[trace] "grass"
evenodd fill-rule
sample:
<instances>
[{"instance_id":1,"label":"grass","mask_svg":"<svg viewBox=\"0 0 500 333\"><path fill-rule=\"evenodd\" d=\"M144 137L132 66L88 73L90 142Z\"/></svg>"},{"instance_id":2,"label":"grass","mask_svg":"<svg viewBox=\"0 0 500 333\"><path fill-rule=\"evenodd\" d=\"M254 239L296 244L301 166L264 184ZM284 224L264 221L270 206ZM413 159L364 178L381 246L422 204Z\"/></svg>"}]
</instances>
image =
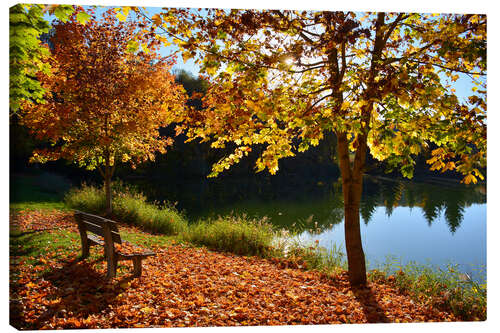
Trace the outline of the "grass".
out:
<instances>
[{"instance_id":1,"label":"grass","mask_svg":"<svg viewBox=\"0 0 500 333\"><path fill-rule=\"evenodd\" d=\"M9 208L15 210L21 210L25 209L32 210L50 210L54 209L61 210L68 210L68 207L63 203L65 202L19 202L15 203L10 203Z\"/></svg>"},{"instance_id":2,"label":"grass","mask_svg":"<svg viewBox=\"0 0 500 333\"><path fill-rule=\"evenodd\" d=\"M345 254L335 244L329 249L319 246L317 242L313 245L305 246L299 243L292 246L286 255L293 261L301 260L304 264L305 268L322 272L330 276L334 276L342 271L346 271L347 264L345 260Z\"/></svg>"},{"instance_id":3,"label":"grass","mask_svg":"<svg viewBox=\"0 0 500 333\"><path fill-rule=\"evenodd\" d=\"M183 233L188 226L186 219L173 207L166 205L160 206L147 202L144 195L137 192L120 184L113 189L113 214L112 218L132 225L139 226L148 231L155 233L170 235ZM105 194L102 189L86 185L84 185L80 188L75 188L70 190L64 198L66 206L78 210L99 215L103 215L105 211Z\"/></svg>"},{"instance_id":4,"label":"grass","mask_svg":"<svg viewBox=\"0 0 500 333\"><path fill-rule=\"evenodd\" d=\"M80 250L75 247L75 240L80 240L77 234L64 229L53 232L22 232L15 229L10 229L9 246L10 262L12 266L17 264L38 266L42 268L35 273L37 276L41 276L53 268L45 264L45 259L50 252L63 258L66 257L67 253L72 251L76 252ZM19 279L20 272L16 269L9 269L9 278L12 284L17 284Z\"/></svg>"},{"instance_id":5,"label":"grass","mask_svg":"<svg viewBox=\"0 0 500 333\"><path fill-rule=\"evenodd\" d=\"M64 202L67 207L89 213L96 214L102 214L105 210L105 195L102 189L97 188L92 186L83 185L82 188L73 188L68 192L64 198Z\"/></svg>"},{"instance_id":6,"label":"grass","mask_svg":"<svg viewBox=\"0 0 500 333\"><path fill-rule=\"evenodd\" d=\"M203 245L216 250L225 251L243 255L256 255L264 257L270 256L273 252L272 244L274 235L271 224L265 219L260 220L247 218L245 215L239 216L230 215L210 220L202 220L191 226L183 233L182 238L189 242L200 245Z\"/></svg>"},{"instance_id":7,"label":"grass","mask_svg":"<svg viewBox=\"0 0 500 333\"><path fill-rule=\"evenodd\" d=\"M178 240L183 241L217 250L230 252L243 255L254 255L267 256L271 255L272 249L271 244L275 235L270 224L264 220L249 219L245 216L229 216L206 220L201 220L194 224L189 225L185 218L173 207L166 204L160 205L153 203L148 203L145 196L119 183L113 192L113 218L158 234L171 235L179 235ZM85 185L80 188L70 190L64 199L67 207L95 214L102 214L105 210L105 196L102 190L92 186Z\"/></svg>"},{"instance_id":8,"label":"grass","mask_svg":"<svg viewBox=\"0 0 500 333\"><path fill-rule=\"evenodd\" d=\"M60 249L67 249L73 246L72 240L79 240L79 236L75 233L65 230L57 230L57 236L49 232L23 232L13 229L15 230L10 230L10 256L21 256L26 258L26 264L35 264L39 263L47 252L52 252L57 251Z\"/></svg>"},{"instance_id":9,"label":"grass","mask_svg":"<svg viewBox=\"0 0 500 333\"><path fill-rule=\"evenodd\" d=\"M465 320L486 320L487 298L487 285L485 280L480 283L474 281L466 274L460 272L457 265L449 264L446 269L437 268L429 265L413 262L403 265L396 259L388 258L384 264L378 269L372 270L369 275L369 279L373 281L384 280L389 280L403 292L407 292L419 301L427 301L437 307L445 309Z\"/></svg>"}]
</instances>

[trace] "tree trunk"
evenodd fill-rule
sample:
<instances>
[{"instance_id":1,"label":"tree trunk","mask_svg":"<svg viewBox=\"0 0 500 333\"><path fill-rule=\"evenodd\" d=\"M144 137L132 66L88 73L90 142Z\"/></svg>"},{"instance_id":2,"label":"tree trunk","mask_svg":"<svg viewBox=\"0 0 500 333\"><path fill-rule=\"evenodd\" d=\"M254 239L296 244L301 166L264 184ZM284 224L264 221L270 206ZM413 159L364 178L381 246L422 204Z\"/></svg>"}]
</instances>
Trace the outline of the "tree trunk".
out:
<instances>
[{"instance_id":1,"label":"tree trunk","mask_svg":"<svg viewBox=\"0 0 500 333\"><path fill-rule=\"evenodd\" d=\"M105 165L104 180L104 184L106 199L106 216L109 216L112 212L112 204L111 189L111 185L112 169L110 165L110 160L109 153L106 153L105 158Z\"/></svg>"},{"instance_id":2,"label":"tree trunk","mask_svg":"<svg viewBox=\"0 0 500 333\"><path fill-rule=\"evenodd\" d=\"M338 157L342 180L342 186L344 202L344 209L345 219L344 223L345 237L345 242L348 264L348 272L351 285L356 286L361 286L366 284L366 267L360 232L360 215L359 210L361 198L363 169L364 159L359 160L359 156L366 152L365 147L359 147L356 153L356 160L353 169L349 159L349 150L347 137L345 133L339 133L337 136Z\"/></svg>"},{"instance_id":3,"label":"tree trunk","mask_svg":"<svg viewBox=\"0 0 500 333\"><path fill-rule=\"evenodd\" d=\"M111 178L109 168L106 168L106 176L104 182L106 198L106 215L109 216L112 212L112 206L111 187Z\"/></svg>"},{"instance_id":4,"label":"tree trunk","mask_svg":"<svg viewBox=\"0 0 500 333\"><path fill-rule=\"evenodd\" d=\"M345 218L344 226L345 232L345 241L347 254L349 278L351 285L366 285L366 268L365 259L360 232L360 215L359 211L360 203L360 194L358 197L357 192L361 192L361 184L359 183L349 182L351 183L343 183L343 187Z\"/></svg>"}]
</instances>

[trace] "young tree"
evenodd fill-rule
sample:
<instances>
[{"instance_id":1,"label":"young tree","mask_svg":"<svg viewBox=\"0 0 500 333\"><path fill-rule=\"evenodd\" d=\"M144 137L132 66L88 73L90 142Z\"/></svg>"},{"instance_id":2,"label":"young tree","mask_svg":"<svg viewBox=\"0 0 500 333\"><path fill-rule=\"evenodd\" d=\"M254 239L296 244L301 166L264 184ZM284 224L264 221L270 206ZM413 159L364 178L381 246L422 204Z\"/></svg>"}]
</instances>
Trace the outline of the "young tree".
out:
<instances>
[{"instance_id":1,"label":"young tree","mask_svg":"<svg viewBox=\"0 0 500 333\"><path fill-rule=\"evenodd\" d=\"M483 80L486 75L486 17L482 15L435 15L392 13L367 13L261 10L206 10L199 12L192 10L167 9L151 18L152 26L170 34L182 50L184 58L199 57L203 63L202 71L214 76L213 81L204 99L207 110L187 115L188 137L205 140L213 139L212 148L224 147L228 141L237 145L234 152L214 165L212 177L238 162L250 151L253 144L264 144L266 148L256 163L257 171L267 169L273 174L278 171L278 160L302 152L315 145L331 131L336 135L337 160L341 171L345 214L345 240L350 281L354 285L366 284L365 259L361 241L359 213L365 160L368 153L394 168L398 167L404 176L412 177L415 156L431 143L437 146L428 162L434 170L455 170L463 174L465 183L475 182L482 177L479 169L486 165L486 85ZM459 99L452 85L461 75L469 76L474 86L469 98Z\"/></svg>"},{"instance_id":2,"label":"young tree","mask_svg":"<svg viewBox=\"0 0 500 333\"><path fill-rule=\"evenodd\" d=\"M52 148L35 150L31 160L42 163L62 158L76 163L91 170L97 168L103 177L106 196L107 214L111 213L111 178L118 162L130 162L133 167L138 163L155 158L155 152L165 153L167 147L174 141L169 137L160 137L158 129L175 121L185 102L185 92L175 81L174 76L168 72L174 61L169 57L160 57L158 53L159 45L153 34L144 33L137 35L138 23L130 22L116 22L114 11L108 10L99 22L93 14L91 21L81 25L77 20L77 10L65 24L61 22L54 25L55 32L51 40L53 47L50 63L53 70L50 75L39 75L39 79L47 93L45 103L39 104L31 102L26 103L22 121L37 138L50 141Z\"/></svg>"}]
</instances>

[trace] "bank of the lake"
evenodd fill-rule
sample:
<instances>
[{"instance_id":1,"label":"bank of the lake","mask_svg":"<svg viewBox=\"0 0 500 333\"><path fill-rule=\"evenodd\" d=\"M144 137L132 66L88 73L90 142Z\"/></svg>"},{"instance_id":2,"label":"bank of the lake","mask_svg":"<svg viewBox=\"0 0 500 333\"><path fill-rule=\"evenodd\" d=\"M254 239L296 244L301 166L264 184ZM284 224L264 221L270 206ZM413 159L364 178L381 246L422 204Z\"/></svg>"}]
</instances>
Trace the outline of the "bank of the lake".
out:
<instances>
[{"instance_id":1,"label":"bank of the lake","mask_svg":"<svg viewBox=\"0 0 500 333\"><path fill-rule=\"evenodd\" d=\"M335 276L345 269L345 261L340 247L324 248L320 242L304 242L303 236L306 231L298 227L287 234L292 239L300 239L300 242L292 242L292 247L286 246L284 242L276 242L277 237L283 234L278 226L269 224L272 218L262 218L233 214L202 218L188 222L186 217L171 206L164 206L162 210L147 201L144 196L136 193L131 196L123 193L115 195L115 218L121 222L134 223L144 229L158 233L171 234L177 241L243 255L257 255L264 258L277 258L286 266L319 271L329 276ZM423 264L413 265L385 262L383 266L369 274L372 280L388 279L416 299L425 300L435 305L443 306L464 319L485 318L486 310L486 282L471 281L461 270L454 266L437 268ZM90 187L72 190L74 202L70 204L69 195L66 196L67 207L75 208L96 213L103 209L104 198L100 190ZM312 223L316 222L317 229L310 234L321 234L321 228L313 218ZM290 210L278 209L278 217L291 212ZM332 221L332 215L327 215L327 221ZM170 226L174 222L177 226L173 228L161 225ZM341 223L332 224L338 227ZM18 203L17 208L23 208Z\"/></svg>"},{"instance_id":2,"label":"bank of the lake","mask_svg":"<svg viewBox=\"0 0 500 333\"><path fill-rule=\"evenodd\" d=\"M11 213L10 264L10 324L19 329L154 327L269 325L399 322L485 320L485 304L474 303L473 312L455 311L448 305L454 298L452 293L425 293L426 297L415 297L408 288L403 289L401 284L403 273L388 277L373 271L367 288L355 289L350 287L345 270L329 275L294 265L292 261L252 256L239 256L180 243L176 238L146 233L138 228L120 224L120 232L125 239L152 249L157 253L157 258L143 262L143 276L139 279L127 280L132 265L125 263L119 265L117 278L105 280L105 266L100 258L100 251L93 250L89 259L82 261L75 260L80 252L79 236L71 212L51 210L18 210Z\"/></svg>"}]
</instances>

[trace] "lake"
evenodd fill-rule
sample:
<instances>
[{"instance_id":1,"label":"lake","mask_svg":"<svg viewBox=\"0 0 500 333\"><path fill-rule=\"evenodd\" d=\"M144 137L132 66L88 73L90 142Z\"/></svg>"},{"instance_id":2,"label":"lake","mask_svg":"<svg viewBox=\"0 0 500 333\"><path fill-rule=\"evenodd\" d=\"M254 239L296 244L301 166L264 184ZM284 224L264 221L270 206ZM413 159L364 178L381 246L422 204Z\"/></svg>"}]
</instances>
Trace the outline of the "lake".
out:
<instances>
[{"instance_id":1,"label":"lake","mask_svg":"<svg viewBox=\"0 0 500 333\"><path fill-rule=\"evenodd\" d=\"M364 181L363 196L361 204L361 233L365 254L370 268L375 268L389 257L394 257L405 263L412 261L442 267L450 263L459 265L460 270L474 277L478 276L477 268L486 268L486 185L465 186L452 181L433 179L422 182L414 182L367 176ZM139 186L150 197L160 200L176 201L179 209L184 211L190 221L234 213L257 217L267 216L276 227L297 231L300 241L306 244L318 240L320 246L331 248L334 244L345 253L342 197L340 181L332 179L312 182L304 179L284 179L270 177L257 181L251 179L239 180L227 180L214 179L192 182L158 182L154 184L143 184Z\"/></svg>"}]
</instances>

